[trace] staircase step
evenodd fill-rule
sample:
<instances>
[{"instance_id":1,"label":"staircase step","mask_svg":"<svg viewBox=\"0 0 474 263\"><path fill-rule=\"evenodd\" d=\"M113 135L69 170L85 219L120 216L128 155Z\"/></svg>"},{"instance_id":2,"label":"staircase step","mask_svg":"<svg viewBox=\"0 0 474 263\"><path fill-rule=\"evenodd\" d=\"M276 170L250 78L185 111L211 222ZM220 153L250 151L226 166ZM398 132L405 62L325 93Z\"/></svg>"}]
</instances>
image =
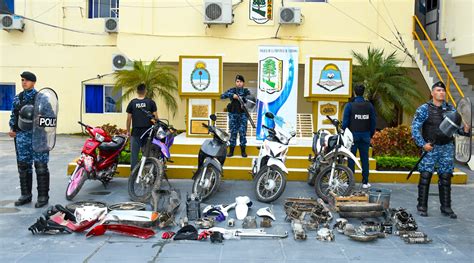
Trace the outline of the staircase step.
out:
<instances>
[{"instance_id":1,"label":"staircase step","mask_svg":"<svg viewBox=\"0 0 474 263\"><path fill-rule=\"evenodd\" d=\"M225 166L238 167L251 167L253 159L259 156L251 156L249 155L246 159L238 155L230 158L226 158L225 162ZM169 165L192 165L197 166L198 162L197 155L189 154L176 154L172 156L172 160L174 162ZM309 167L310 163L307 156L288 156L286 163L287 168L302 168ZM369 169L376 169L376 160L372 158L369 158Z\"/></svg>"},{"instance_id":2,"label":"staircase step","mask_svg":"<svg viewBox=\"0 0 474 263\"><path fill-rule=\"evenodd\" d=\"M417 184L419 180L419 172L414 172L410 179L406 180L408 172L402 171L380 171L371 169L369 173L369 181L375 183L406 183ZM167 176L171 179L191 179L194 171L196 171L197 167L193 165L170 165L167 166ZM226 167L224 169L224 173L223 180L252 180L252 177L250 173L250 167ZM307 177L307 168L290 168L287 180L293 181L305 181ZM468 179L468 175L455 169L454 175L452 179L452 184L466 184ZM117 169L118 174L115 177L128 177L130 173L130 169L129 165L119 165ZM360 183L362 178L360 170L355 170L355 176L356 182ZM74 171L75 163L70 163L68 166L68 176ZM438 180L437 174L434 174L431 181L432 184L436 184Z\"/></svg>"}]
</instances>

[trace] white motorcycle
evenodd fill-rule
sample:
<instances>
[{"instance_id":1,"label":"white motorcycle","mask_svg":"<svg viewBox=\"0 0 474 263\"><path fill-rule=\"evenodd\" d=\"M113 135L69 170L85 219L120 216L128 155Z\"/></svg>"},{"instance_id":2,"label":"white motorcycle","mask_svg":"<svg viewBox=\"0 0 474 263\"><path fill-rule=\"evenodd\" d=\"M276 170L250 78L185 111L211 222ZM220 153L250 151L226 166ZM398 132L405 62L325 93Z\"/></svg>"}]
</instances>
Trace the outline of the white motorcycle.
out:
<instances>
[{"instance_id":1,"label":"white motorcycle","mask_svg":"<svg viewBox=\"0 0 474 263\"><path fill-rule=\"evenodd\" d=\"M309 156L311 164L308 170L308 184L315 187L316 194L328 203L330 191L339 196L344 196L350 194L354 186L354 173L346 166L349 159L353 160L359 169L362 169L360 163L350 150L353 144L353 136L351 131L347 127L343 132L340 127L340 123L337 119L333 119L328 116L327 117L336 128L336 134L332 134L325 130L320 130L314 135L313 142L313 151L316 157Z\"/></svg>"},{"instance_id":2,"label":"white motorcycle","mask_svg":"<svg viewBox=\"0 0 474 263\"><path fill-rule=\"evenodd\" d=\"M253 159L252 175L254 179L256 196L259 201L267 203L271 202L279 198L285 189L288 171L285 165L286 157L288 150L288 146L290 139L296 135L294 128L280 117L274 115L270 112L268 112L264 115L268 118L273 120L275 124L275 128L270 128L265 125L261 126L268 130L268 135L260 148L258 158Z\"/></svg>"}]
</instances>

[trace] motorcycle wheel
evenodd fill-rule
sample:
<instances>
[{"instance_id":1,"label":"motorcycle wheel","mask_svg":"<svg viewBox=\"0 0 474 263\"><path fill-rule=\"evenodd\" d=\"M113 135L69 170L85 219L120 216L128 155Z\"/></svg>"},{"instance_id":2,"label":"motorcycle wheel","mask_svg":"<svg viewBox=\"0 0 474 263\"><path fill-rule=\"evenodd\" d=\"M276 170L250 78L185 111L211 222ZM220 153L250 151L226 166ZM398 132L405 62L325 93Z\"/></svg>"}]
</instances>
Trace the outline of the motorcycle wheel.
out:
<instances>
[{"instance_id":1,"label":"motorcycle wheel","mask_svg":"<svg viewBox=\"0 0 474 263\"><path fill-rule=\"evenodd\" d=\"M263 166L257 174L254 180L255 184L254 188L257 199L261 202L268 203L272 202L276 200L281 196L285 189L286 185L286 180L287 174L278 167L273 165L269 167Z\"/></svg>"},{"instance_id":2,"label":"motorcycle wheel","mask_svg":"<svg viewBox=\"0 0 474 263\"><path fill-rule=\"evenodd\" d=\"M194 179L192 188L192 192L198 196L200 196L201 200L205 200L211 196L218 188L220 184L221 179L221 175L217 168L212 165L207 166L202 168L197 172L199 173ZM203 185L200 185L201 177L203 177ZM205 174L202 173L206 170Z\"/></svg>"},{"instance_id":3,"label":"motorcycle wheel","mask_svg":"<svg viewBox=\"0 0 474 263\"><path fill-rule=\"evenodd\" d=\"M338 196L345 196L349 194L352 190L354 186L354 176L352 171L348 167L340 165L336 165L334 172L333 181L331 185L329 183L329 179L331 174L332 166L328 166L319 173L316 178L315 188L316 194L326 202L328 202L330 198L329 192L331 191Z\"/></svg>"},{"instance_id":4,"label":"motorcycle wheel","mask_svg":"<svg viewBox=\"0 0 474 263\"><path fill-rule=\"evenodd\" d=\"M155 158L151 157L147 157L142 172L141 180L138 183L136 182L138 175L140 167L140 163L139 161L132 171L128 180L128 192L131 200L137 202L146 203L151 197L151 193L154 186L155 180L162 177L163 171L161 162Z\"/></svg>"},{"instance_id":5,"label":"motorcycle wheel","mask_svg":"<svg viewBox=\"0 0 474 263\"><path fill-rule=\"evenodd\" d=\"M75 169L75 173L72 174L66 190L66 198L69 202L70 201L77 195L88 177L88 173L83 166L80 166L76 171Z\"/></svg>"}]
</instances>

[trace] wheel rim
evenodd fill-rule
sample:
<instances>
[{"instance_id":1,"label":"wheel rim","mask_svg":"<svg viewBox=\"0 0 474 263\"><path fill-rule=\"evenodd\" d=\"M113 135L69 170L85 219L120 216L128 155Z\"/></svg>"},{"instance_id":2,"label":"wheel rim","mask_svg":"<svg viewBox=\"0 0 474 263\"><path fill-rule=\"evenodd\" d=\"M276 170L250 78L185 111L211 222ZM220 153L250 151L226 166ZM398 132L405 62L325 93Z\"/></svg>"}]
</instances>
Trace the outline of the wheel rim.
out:
<instances>
[{"instance_id":1,"label":"wheel rim","mask_svg":"<svg viewBox=\"0 0 474 263\"><path fill-rule=\"evenodd\" d=\"M138 183L134 179L134 192L136 196L144 196L148 194L153 186L156 177L154 174L159 169L153 164L145 164L145 166L143 167L141 179ZM137 175L138 178L141 175Z\"/></svg>"},{"instance_id":2,"label":"wheel rim","mask_svg":"<svg viewBox=\"0 0 474 263\"><path fill-rule=\"evenodd\" d=\"M257 183L257 186L258 192L260 196L266 199L270 198L274 196L278 193L282 186L283 182L283 175L279 172L275 170L271 169L269 169L266 173L261 176L260 177Z\"/></svg>"},{"instance_id":3,"label":"wheel rim","mask_svg":"<svg viewBox=\"0 0 474 263\"><path fill-rule=\"evenodd\" d=\"M337 195L343 195L346 193L350 186L350 181L349 179L350 177L346 171L341 169L335 169L332 182L330 185L329 182L330 172L326 173L321 179L319 183L321 191L325 196L328 196L330 191Z\"/></svg>"},{"instance_id":4,"label":"wheel rim","mask_svg":"<svg viewBox=\"0 0 474 263\"><path fill-rule=\"evenodd\" d=\"M84 171L84 167L80 167L71 177L72 177L70 182L68 186L67 193L69 195L71 195L78 186L82 177Z\"/></svg>"},{"instance_id":5,"label":"wheel rim","mask_svg":"<svg viewBox=\"0 0 474 263\"><path fill-rule=\"evenodd\" d=\"M214 169L208 167L208 169L206 169L206 173L207 174L201 175L205 177L201 180L204 182L200 185L201 178L198 178L198 180L195 184L195 187L194 192L196 193L204 199L205 198L212 193L214 187L216 183L217 175Z\"/></svg>"}]
</instances>

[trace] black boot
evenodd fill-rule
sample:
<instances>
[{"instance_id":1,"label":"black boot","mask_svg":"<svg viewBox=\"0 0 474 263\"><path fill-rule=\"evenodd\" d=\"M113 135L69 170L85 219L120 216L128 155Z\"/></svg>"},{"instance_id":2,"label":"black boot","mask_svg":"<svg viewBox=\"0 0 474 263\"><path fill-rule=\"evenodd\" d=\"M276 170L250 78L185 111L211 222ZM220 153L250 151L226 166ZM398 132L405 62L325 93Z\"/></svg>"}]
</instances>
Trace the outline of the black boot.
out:
<instances>
[{"instance_id":1,"label":"black boot","mask_svg":"<svg viewBox=\"0 0 474 263\"><path fill-rule=\"evenodd\" d=\"M448 173L444 173L439 175L439 180L438 184L439 188L440 207L441 213L446 216L448 216L453 219L457 218L457 216L451 208L451 180L452 174Z\"/></svg>"},{"instance_id":2,"label":"black boot","mask_svg":"<svg viewBox=\"0 0 474 263\"><path fill-rule=\"evenodd\" d=\"M16 206L21 206L25 204L30 203L32 200L32 196L31 192L32 188L32 171L30 165L24 162L18 162L18 169L20 181L21 196L18 199L14 204Z\"/></svg>"},{"instance_id":3,"label":"black boot","mask_svg":"<svg viewBox=\"0 0 474 263\"><path fill-rule=\"evenodd\" d=\"M244 158L248 156L246 153L246 146L244 145L245 146L240 146L241 150L241 156L244 157Z\"/></svg>"},{"instance_id":4,"label":"black boot","mask_svg":"<svg viewBox=\"0 0 474 263\"><path fill-rule=\"evenodd\" d=\"M432 175L432 173L426 172L421 172L420 174L420 178L418 188L418 200L417 209L420 213L420 215L424 217L428 216L427 209L428 211L428 200L430 183Z\"/></svg>"},{"instance_id":5,"label":"black boot","mask_svg":"<svg viewBox=\"0 0 474 263\"><path fill-rule=\"evenodd\" d=\"M234 146L230 146L229 149L229 154L228 152L227 157L232 157L234 154L234 149L235 147Z\"/></svg>"},{"instance_id":6,"label":"black boot","mask_svg":"<svg viewBox=\"0 0 474 263\"><path fill-rule=\"evenodd\" d=\"M48 191L49 193L49 188L50 176L47 164L45 163L39 163L35 162L35 169L37 177L37 183L38 197L37 202L35 205L36 209L44 206L49 203L48 202L49 198Z\"/></svg>"}]
</instances>

